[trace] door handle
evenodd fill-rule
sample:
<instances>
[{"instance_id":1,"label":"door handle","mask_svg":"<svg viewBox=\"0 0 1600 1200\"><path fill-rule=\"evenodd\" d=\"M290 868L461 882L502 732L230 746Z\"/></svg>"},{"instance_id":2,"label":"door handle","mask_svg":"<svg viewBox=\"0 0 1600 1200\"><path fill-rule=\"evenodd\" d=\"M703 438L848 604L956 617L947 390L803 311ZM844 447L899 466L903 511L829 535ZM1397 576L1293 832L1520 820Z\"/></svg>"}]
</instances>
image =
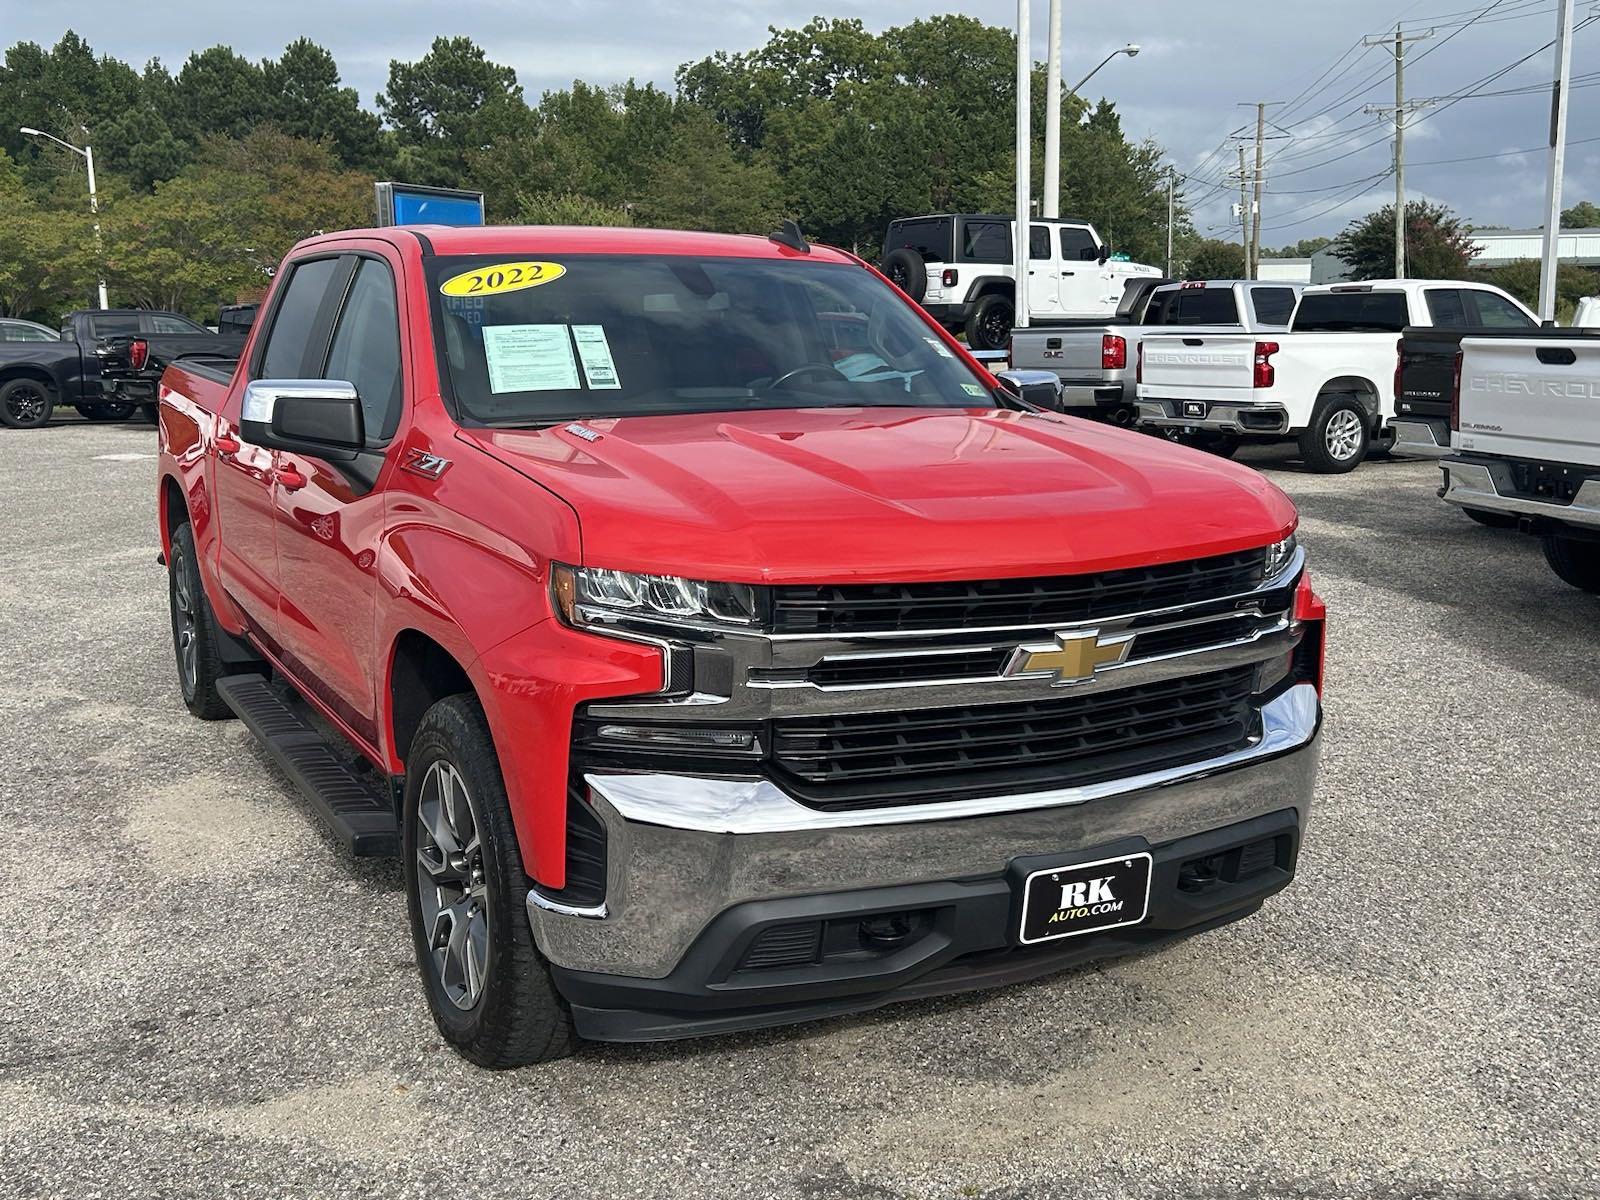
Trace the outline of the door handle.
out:
<instances>
[{"instance_id":1,"label":"door handle","mask_svg":"<svg viewBox=\"0 0 1600 1200\"><path fill-rule=\"evenodd\" d=\"M237 453L241 447L240 441L230 433L221 433L215 437L214 444L219 456L230 457Z\"/></svg>"},{"instance_id":2,"label":"door handle","mask_svg":"<svg viewBox=\"0 0 1600 1200\"><path fill-rule=\"evenodd\" d=\"M305 487L309 480L298 468L292 465L275 467L273 474L274 481L288 491L294 491Z\"/></svg>"},{"instance_id":3,"label":"door handle","mask_svg":"<svg viewBox=\"0 0 1600 1200\"><path fill-rule=\"evenodd\" d=\"M1066 270L1061 272L1062 276L1071 276L1075 275L1075 271Z\"/></svg>"}]
</instances>

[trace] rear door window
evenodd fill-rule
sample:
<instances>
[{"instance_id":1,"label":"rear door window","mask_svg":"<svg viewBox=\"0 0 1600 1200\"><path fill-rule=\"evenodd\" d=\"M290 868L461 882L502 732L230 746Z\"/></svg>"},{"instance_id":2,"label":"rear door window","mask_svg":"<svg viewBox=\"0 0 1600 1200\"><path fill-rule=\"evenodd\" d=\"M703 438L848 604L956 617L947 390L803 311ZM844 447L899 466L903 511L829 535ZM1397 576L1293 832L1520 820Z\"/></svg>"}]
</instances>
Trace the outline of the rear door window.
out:
<instances>
[{"instance_id":1,"label":"rear door window","mask_svg":"<svg viewBox=\"0 0 1600 1200\"><path fill-rule=\"evenodd\" d=\"M1297 297L1292 288L1252 288L1249 293L1256 323L1268 325L1288 325Z\"/></svg>"},{"instance_id":2,"label":"rear door window","mask_svg":"<svg viewBox=\"0 0 1600 1200\"><path fill-rule=\"evenodd\" d=\"M1063 260L1071 261L1099 261L1099 244L1088 228L1080 226L1061 226L1060 231L1060 241Z\"/></svg>"},{"instance_id":3,"label":"rear door window","mask_svg":"<svg viewBox=\"0 0 1600 1200\"><path fill-rule=\"evenodd\" d=\"M1041 225L1030 225L1030 234L1029 257L1034 260L1047 260L1051 257L1050 234L1048 227Z\"/></svg>"},{"instance_id":4,"label":"rear door window","mask_svg":"<svg viewBox=\"0 0 1600 1200\"><path fill-rule=\"evenodd\" d=\"M140 333L140 314L136 312L108 313L97 314L90 319L93 336L102 337Z\"/></svg>"},{"instance_id":5,"label":"rear door window","mask_svg":"<svg viewBox=\"0 0 1600 1200\"><path fill-rule=\"evenodd\" d=\"M169 313L154 313L149 316L151 332L162 334L190 334L208 332L202 327L184 318Z\"/></svg>"},{"instance_id":6,"label":"rear door window","mask_svg":"<svg viewBox=\"0 0 1600 1200\"><path fill-rule=\"evenodd\" d=\"M294 265L282 299L277 306L271 329L260 358L258 377L274 379L307 377L308 372L314 374L322 359L322 346L310 347L312 336L318 324L318 317L340 266L339 258L330 257L304 261Z\"/></svg>"},{"instance_id":7,"label":"rear door window","mask_svg":"<svg viewBox=\"0 0 1600 1200\"><path fill-rule=\"evenodd\" d=\"M1408 323L1406 295L1402 292L1353 290L1303 294L1293 318L1293 330L1299 332L1402 332Z\"/></svg>"},{"instance_id":8,"label":"rear door window","mask_svg":"<svg viewBox=\"0 0 1600 1200\"><path fill-rule=\"evenodd\" d=\"M1478 324L1485 327L1502 328L1532 328L1536 324L1524 312L1503 297L1491 292L1474 290L1469 293L1476 307Z\"/></svg>"},{"instance_id":9,"label":"rear door window","mask_svg":"<svg viewBox=\"0 0 1600 1200\"><path fill-rule=\"evenodd\" d=\"M376 259L361 259L333 337L323 378L350 382L356 387L363 409L364 424L369 440L388 440L398 425L402 397L399 322L393 275L386 263Z\"/></svg>"},{"instance_id":10,"label":"rear door window","mask_svg":"<svg viewBox=\"0 0 1600 1200\"><path fill-rule=\"evenodd\" d=\"M1434 288L1425 290L1425 300L1432 324L1437 327L1452 328L1461 328L1471 324L1461 289L1452 288Z\"/></svg>"},{"instance_id":11,"label":"rear door window","mask_svg":"<svg viewBox=\"0 0 1600 1200\"><path fill-rule=\"evenodd\" d=\"M1013 261L1010 222L1005 221L973 219L962 222L962 257L968 261L981 263L1008 264Z\"/></svg>"}]
</instances>

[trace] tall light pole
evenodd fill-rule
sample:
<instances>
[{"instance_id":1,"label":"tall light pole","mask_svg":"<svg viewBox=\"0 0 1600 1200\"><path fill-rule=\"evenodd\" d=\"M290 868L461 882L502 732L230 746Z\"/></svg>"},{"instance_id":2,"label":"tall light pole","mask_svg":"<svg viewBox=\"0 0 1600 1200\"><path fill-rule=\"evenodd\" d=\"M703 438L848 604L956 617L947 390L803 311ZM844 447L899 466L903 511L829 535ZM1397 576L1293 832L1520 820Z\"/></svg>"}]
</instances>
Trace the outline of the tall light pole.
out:
<instances>
[{"instance_id":1,"label":"tall light pole","mask_svg":"<svg viewBox=\"0 0 1600 1200\"><path fill-rule=\"evenodd\" d=\"M1072 88L1069 90L1069 94L1077 94L1102 67L1119 55L1126 55L1131 58L1138 55L1141 48L1138 44L1130 42L1123 47L1111 52Z\"/></svg>"},{"instance_id":2,"label":"tall light pole","mask_svg":"<svg viewBox=\"0 0 1600 1200\"><path fill-rule=\"evenodd\" d=\"M96 247L99 307L104 310L109 307L104 271L103 245L98 217L97 191L92 146L86 143L81 149L49 133L30 127L21 127L19 132L26 136L41 137L57 144L85 159L91 212L94 218L93 227ZM87 134L86 127L79 127Z\"/></svg>"},{"instance_id":3,"label":"tall light pole","mask_svg":"<svg viewBox=\"0 0 1600 1200\"><path fill-rule=\"evenodd\" d=\"M1031 214L1031 57L1030 0L1017 0L1017 76L1015 217L1014 258L1016 273L1014 322L1017 328L1028 326L1028 275Z\"/></svg>"},{"instance_id":4,"label":"tall light pole","mask_svg":"<svg viewBox=\"0 0 1600 1200\"><path fill-rule=\"evenodd\" d=\"M1558 7L1558 22L1555 75L1552 90L1547 196L1539 298L1539 316L1542 322L1554 322L1567 118L1568 96L1570 90L1571 40L1574 0L1562 0Z\"/></svg>"},{"instance_id":5,"label":"tall light pole","mask_svg":"<svg viewBox=\"0 0 1600 1200\"><path fill-rule=\"evenodd\" d=\"M1047 51L1047 98L1045 120L1044 172L1044 192L1041 203L1041 215L1048 218L1059 216L1060 166L1061 76L1061 0L1050 0Z\"/></svg>"}]
</instances>

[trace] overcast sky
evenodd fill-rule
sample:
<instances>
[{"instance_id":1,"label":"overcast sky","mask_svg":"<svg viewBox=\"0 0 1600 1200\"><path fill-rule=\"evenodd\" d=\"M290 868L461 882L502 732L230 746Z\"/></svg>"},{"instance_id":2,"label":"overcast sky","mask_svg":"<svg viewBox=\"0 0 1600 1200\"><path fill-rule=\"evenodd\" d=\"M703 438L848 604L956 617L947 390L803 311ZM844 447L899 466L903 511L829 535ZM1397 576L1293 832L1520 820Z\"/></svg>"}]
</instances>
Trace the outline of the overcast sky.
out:
<instances>
[{"instance_id":1,"label":"overcast sky","mask_svg":"<svg viewBox=\"0 0 1600 1200\"><path fill-rule=\"evenodd\" d=\"M1238 160L1230 142L1224 156L1212 151L1254 116L1254 100L1290 100L1313 87L1296 105L1273 111L1294 136L1271 141L1263 240L1270 247L1337 230L1393 196L1392 179L1361 180L1388 169L1391 145L1377 118L1360 115L1361 104L1392 104L1393 84L1386 50L1347 49L1401 20L1408 29L1436 28L1434 38L1410 46L1406 93L1417 98L1456 94L1554 38L1556 0L1503 0L1471 26L1462 23L1492 0L1148 0L1134 5L1064 0L1064 78L1071 85L1111 50L1131 40L1142 46L1138 59L1116 58L1085 89L1116 101L1130 137L1154 137L1179 167L1203 182L1188 185L1200 228L1226 237L1230 196L1204 183ZM136 64L157 56L175 71L191 51L221 42L252 58L276 56L292 37L307 35L330 49L367 107L385 82L389 60L419 58L435 35L469 34L496 60L514 66L530 99L579 78L599 85L633 78L670 87L675 67L720 49L745 50L763 43L768 25L799 26L814 15L861 17L874 31L949 8L908 0L742 0L732 4L606 0L457 0L449 4L402 0L275 0L247 3L0 0L0 38L53 44L69 23L97 49ZM1548 93L1474 97L1415 116L1407 137L1409 191L1448 204L1477 223L1530 227L1541 223L1546 169L1544 152L1455 163L1435 162L1538 148L1548 137ZM1564 203L1600 195L1600 91L1576 89L1569 127L1570 149ZM1550 81L1554 51L1546 49L1482 89L1497 92ZM1600 74L1599 21L1574 40L1573 75ZM1016 5L999 0L971 0L959 10L994 24L1014 25ZM1033 0L1034 56L1044 59L1047 0ZM1011 144L1010 128L995 126L996 150ZM1594 0L1579 0L1578 20L1597 10Z\"/></svg>"}]
</instances>

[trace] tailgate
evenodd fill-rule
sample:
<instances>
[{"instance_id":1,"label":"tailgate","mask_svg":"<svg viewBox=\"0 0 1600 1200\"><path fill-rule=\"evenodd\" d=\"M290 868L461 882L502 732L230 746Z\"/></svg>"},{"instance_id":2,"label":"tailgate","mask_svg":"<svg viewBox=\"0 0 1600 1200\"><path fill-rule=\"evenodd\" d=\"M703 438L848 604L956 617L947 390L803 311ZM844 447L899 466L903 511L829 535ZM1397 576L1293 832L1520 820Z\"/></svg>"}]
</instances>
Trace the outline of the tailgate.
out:
<instances>
[{"instance_id":1,"label":"tailgate","mask_svg":"<svg viewBox=\"0 0 1600 1200\"><path fill-rule=\"evenodd\" d=\"M1071 329L1042 326L1016 330L1012 332L1011 361L1013 366L1020 369L1043 369L1055 372L1065 380L1099 381L1105 376L1102 367L1102 341L1105 334L1112 332L1124 337L1131 326L1116 328L1105 326Z\"/></svg>"},{"instance_id":2,"label":"tailgate","mask_svg":"<svg viewBox=\"0 0 1600 1200\"><path fill-rule=\"evenodd\" d=\"M1600 466L1600 340L1576 336L1570 340L1486 338L1463 339L1459 430L1456 443L1459 450L1549 462Z\"/></svg>"},{"instance_id":3,"label":"tailgate","mask_svg":"<svg viewBox=\"0 0 1600 1200\"><path fill-rule=\"evenodd\" d=\"M1142 340L1142 368L1140 396L1153 398L1248 399L1253 388L1255 344L1260 339L1249 334L1148 333Z\"/></svg>"}]
</instances>

